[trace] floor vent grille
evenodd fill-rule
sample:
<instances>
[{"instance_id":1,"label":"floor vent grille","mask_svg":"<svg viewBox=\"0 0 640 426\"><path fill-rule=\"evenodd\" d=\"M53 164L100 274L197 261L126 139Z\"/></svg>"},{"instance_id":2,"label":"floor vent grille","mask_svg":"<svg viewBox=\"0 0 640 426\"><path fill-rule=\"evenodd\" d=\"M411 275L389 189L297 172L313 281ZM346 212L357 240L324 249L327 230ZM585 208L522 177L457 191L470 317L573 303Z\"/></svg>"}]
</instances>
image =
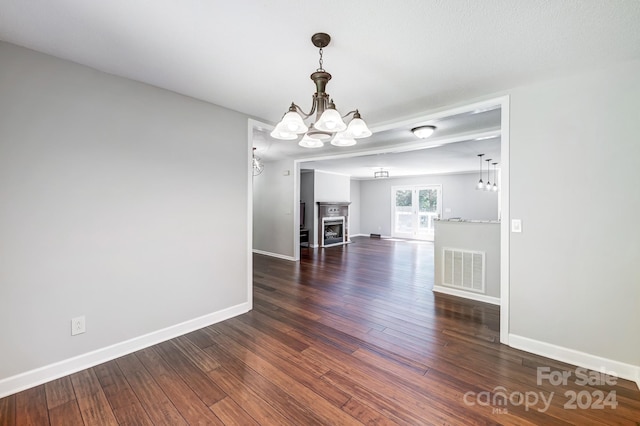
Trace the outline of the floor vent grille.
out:
<instances>
[{"instance_id":1,"label":"floor vent grille","mask_svg":"<svg viewBox=\"0 0 640 426\"><path fill-rule=\"evenodd\" d=\"M481 293L485 293L485 252L464 250L451 248L443 248L443 285L454 287Z\"/></svg>"}]
</instances>

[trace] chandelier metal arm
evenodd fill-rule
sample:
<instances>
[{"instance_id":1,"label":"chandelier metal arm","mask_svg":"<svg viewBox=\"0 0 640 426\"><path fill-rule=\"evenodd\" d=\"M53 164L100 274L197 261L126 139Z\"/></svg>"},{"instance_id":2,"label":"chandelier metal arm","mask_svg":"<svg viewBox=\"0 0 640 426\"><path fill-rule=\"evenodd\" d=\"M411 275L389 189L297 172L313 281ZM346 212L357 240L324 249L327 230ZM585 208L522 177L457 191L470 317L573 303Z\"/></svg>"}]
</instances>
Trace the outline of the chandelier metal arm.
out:
<instances>
[{"instance_id":1,"label":"chandelier metal arm","mask_svg":"<svg viewBox=\"0 0 640 426\"><path fill-rule=\"evenodd\" d=\"M288 111L294 111L298 113L305 119L309 118L317 112L318 118L324 111L327 107L327 100L330 96L326 93L317 93L313 95L313 100L311 109L309 113L304 112L300 106L292 102L291 106ZM348 115L358 111L357 110L346 114Z\"/></svg>"},{"instance_id":2,"label":"chandelier metal arm","mask_svg":"<svg viewBox=\"0 0 640 426\"><path fill-rule=\"evenodd\" d=\"M292 105L299 114L305 119L309 118L313 115L318 111L319 115L326 109L319 106L320 101L317 99L315 95L314 94L313 104L312 102L312 107L309 113L305 113L297 104L292 104Z\"/></svg>"},{"instance_id":3,"label":"chandelier metal arm","mask_svg":"<svg viewBox=\"0 0 640 426\"><path fill-rule=\"evenodd\" d=\"M314 102L311 110L308 114L303 111L300 106L292 102L291 106L288 111L294 111L298 113L305 119L309 117L314 114L316 107L316 103Z\"/></svg>"},{"instance_id":4,"label":"chandelier metal arm","mask_svg":"<svg viewBox=\"0 0 640 426\"><path fill-rule=\"evenodd\" d=\"M354 118L356 118L356 113L357 115L358 113L358 117L357 118L361 118L359 116L359 112L358 110L355 110L351 111L342 116L342 118L346 118L351 115L354 115Z\"/></svg>"}]
</instances>

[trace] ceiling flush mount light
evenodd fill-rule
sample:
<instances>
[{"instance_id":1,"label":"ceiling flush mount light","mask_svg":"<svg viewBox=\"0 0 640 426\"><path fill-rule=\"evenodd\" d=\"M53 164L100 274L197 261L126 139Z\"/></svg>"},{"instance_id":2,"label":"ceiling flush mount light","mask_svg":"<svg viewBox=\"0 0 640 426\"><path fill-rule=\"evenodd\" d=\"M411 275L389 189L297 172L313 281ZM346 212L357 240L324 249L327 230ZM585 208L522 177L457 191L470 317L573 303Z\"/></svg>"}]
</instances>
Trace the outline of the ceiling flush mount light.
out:
<instances>
[{"instance_id":1,"label":"ceiling flush mount light","mask_svg":"<svg viewBox=\"0 0 640 426\"><path fill-rule=\"evenodd\" d=\"M261 162L260 158L255 155L255 151L256 149L254 146L253 151L252 165L253 167L253 176L257 176L257 175L261 174L264 169L264 164Z\"/></svg>"},{"instance_id":2,"label":"ceiling flush mount light","mask_svg":"<svg viewBox=\"0 0 640 426\"><path fill-rule=\"evenodd\" d=\"M478 190L480 190L484 189L484 184L482 178L482 157L485 155L483 154L478 154L477 156L479 157L480 161L480 178L476 186L477 191Z\"/></svg>"},{"instance_id":3,"label":"ceiling flush mount light","mask_svg":"<svg viewBox=\"0 0 640 426\"><path fill-rule=\"evenodd\" d=\"M417 138L425 139L429 137L433 134L436 129L436 127L431 125L427 125L423 126L417 127L411 130Z\"/></svg>"},{"instance_id":4,"label":"ceiling flush mount light","mask_svg":"<svg viewBox=\"0 0 640 426\"><path fill-rule=\"evenodd\" d=\"M389 172L384 170L381 167L380 171L378 171L374 172L374 178L389 178Z\"/></svg>"},{"instance_id":5,"label":"ceiling flush mount light","mask_svg":"<svg viewBox=\"0 0 640 426\"><path fill-rule=\"evenodd\" d=\"M324 142L331 140L333 146L350 146L356 143L356 139L368 137L372 134L357 109L342 115L336 110L333 100L325 91L328 81L333 77L323 69L323 48L329 45L331 38L327 33L316 33L311 37L312 42L319 50L319 68L310 77L316 87L310 112L306 113L296 104L292 102L291 106L271 133L272 137L283 140L296 140L300 135L304 135L298 145L309 148L318 148L324 145ZM309 126L303 121L315 114L316 121ZM350 116L353 117L347 126L343 119Z\"/></svg>"}]
</instances>

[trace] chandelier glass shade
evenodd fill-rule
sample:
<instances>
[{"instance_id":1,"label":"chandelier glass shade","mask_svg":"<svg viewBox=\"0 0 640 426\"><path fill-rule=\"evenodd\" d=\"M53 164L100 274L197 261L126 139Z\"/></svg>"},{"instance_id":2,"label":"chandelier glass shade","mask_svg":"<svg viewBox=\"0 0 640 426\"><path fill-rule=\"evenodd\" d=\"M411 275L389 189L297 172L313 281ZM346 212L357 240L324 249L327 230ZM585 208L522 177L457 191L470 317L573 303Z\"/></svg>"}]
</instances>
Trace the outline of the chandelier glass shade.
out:
<instances>
[{"instance_id":1,"label":"chandelier glass shade","mask_svg":"<svg viewBox=\"0 0 640 426\"><path fill-rule=\"evenodd\" d=\"M350 146L356 144L356 139L370 137L372 134L357 109L342 115L337 110L333 101L325 90L328 81L333 77L323 69L323 48L327 46L331 39L327 33L316 33L311 38L313 45L319 48L319 68L310 77L316 87L310 112L306 114L294 101L271 133L271 137L282 140L294 140L303 135L298 145L309 148L318 148L323 146L325 142L331 141L333 146ZM315 122L308 125L303 121L315 115ZM347 125L343 119L353 116Z\"/></svg>"},{"instance_id":2,"label":"chandelier glass shade","mask_svg":"<svg viewBox=\"0 0 640 426\"><path fill-rule=\"evenodd\" d=\"M324 142L323 141L319 139L315 139L306 135L305 134L298 144L299 145L306 148L320 148L324 146Z\"/></svg>"},{"instance_id":3,"label":"chandelier glass shade","mask_svg":"<svg viewBox=\"0 0 640 426\"><path fill-rule=\"evenodd\" d=\"M331 144L335 146L342 147L351 146L356 144L358 142L347 132L338 132L331 141Z\"/></svg>"}]
</instances>

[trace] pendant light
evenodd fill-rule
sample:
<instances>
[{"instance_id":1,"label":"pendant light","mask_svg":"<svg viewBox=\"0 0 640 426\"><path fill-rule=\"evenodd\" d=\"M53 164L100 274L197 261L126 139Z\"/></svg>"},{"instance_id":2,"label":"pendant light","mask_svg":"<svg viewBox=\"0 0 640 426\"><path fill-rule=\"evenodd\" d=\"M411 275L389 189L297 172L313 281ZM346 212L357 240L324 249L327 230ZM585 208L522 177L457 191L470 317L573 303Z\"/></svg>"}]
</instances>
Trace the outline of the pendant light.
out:
<instances>
[{"instance_id":1,"label":"pendant light","mask_svg":"<svg viewBox=\"0 0 640 426\"><path fill-rule=\"evenodd\" d=\"M492 163L494 167L494 182L492 187L492 191L495 192L499 191L498 190L497 181L497 174L496 165L499 163L495 162L493 163Z\"/></svg>"},{"instance_id":2,"label":"pendant light","mask_svg":"<svg viewBox=\"0 0 640 426\"><path fill-rule=\"evenodd\" d=\"M493 160L491 159L487 159L485 160L487 163L487 180L484 190L489 191L491 190L490 175L490 162Z\"/></svg>"},{"instance_id":3,"label":"pendant light","mask_svg":"<svg viewBox=\"0 0 640 426\"><path fill-rule=\"evenodd\" d=\"M476 186L476 190L480 190L484 188L484 184L482 178L482 157L486 154L478 154L477 156L479 157L480 161L480 178Z\"/></svg>"}]
</instances>

